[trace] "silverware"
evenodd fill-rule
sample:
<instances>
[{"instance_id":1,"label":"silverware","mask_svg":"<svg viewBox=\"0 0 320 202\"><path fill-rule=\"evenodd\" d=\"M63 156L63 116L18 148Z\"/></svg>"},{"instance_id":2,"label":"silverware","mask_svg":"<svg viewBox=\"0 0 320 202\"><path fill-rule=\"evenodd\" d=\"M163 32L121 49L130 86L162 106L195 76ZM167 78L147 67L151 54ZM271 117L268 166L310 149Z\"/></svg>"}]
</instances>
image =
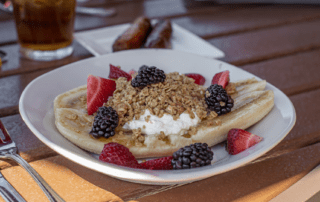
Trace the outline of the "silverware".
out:
<instances>
[{"instance_id":1,"label":"silverware","mask_svg":"<svg viewBox=\"0 0 320 202\"><path fill-rule=\"evenodd\" d=\"M26 202L26 201L16 190L4 177L0 172L0 194L5 201L10 202Z\"/></svg>"},{"instance_id":2,"label":"silverware","mask_svg":"<svg viewBox=\"0 0 320 202\"><path fill-rule=\"evenodd\" d=\"M18 148L17 148L15 143L11 138L8 133L0 119L0 128L4 136L0 138L0 158L10 159L15 161L16 162L21 166L30 174L40 187L46 195L51 202L64 202L64 200L53 190L37 172L18 154Z\"/></svg>"}]
</instances>

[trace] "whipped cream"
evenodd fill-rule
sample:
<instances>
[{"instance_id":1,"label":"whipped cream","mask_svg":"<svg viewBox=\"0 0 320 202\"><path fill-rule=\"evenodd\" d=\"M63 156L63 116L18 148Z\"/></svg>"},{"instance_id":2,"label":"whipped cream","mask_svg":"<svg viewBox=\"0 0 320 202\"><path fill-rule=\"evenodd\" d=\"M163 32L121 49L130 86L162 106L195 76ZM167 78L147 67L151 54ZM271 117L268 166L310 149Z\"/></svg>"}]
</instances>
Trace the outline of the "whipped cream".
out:
<instances>
[{"instance_id":1,"label":"whipped cream","mask_svg":"<svg viewBox=\"0 0 320 202\"><path fill-rule=\"evenodd\" d=\"M136 129L141 128L142 133L149 135L161 134L159 132L163 131L165 135L174 134L178 134L179 132L182 136L183 135L185 130L187 130L192 126L196 126L200 121L199 117L195 114L195 118L191 119L189 114L187 113L182 113L179 118L180 119L174 120L173 121L173 116L172 116L168 114L164 114L161 118L157 116L151 114L149 110L145 110L145 112L137 121L135 118L131 121L126 123L123 127L125 129ZM146 122L147 116L150 116L149 120L147 121Z\"/></svg>"}]
</instances>

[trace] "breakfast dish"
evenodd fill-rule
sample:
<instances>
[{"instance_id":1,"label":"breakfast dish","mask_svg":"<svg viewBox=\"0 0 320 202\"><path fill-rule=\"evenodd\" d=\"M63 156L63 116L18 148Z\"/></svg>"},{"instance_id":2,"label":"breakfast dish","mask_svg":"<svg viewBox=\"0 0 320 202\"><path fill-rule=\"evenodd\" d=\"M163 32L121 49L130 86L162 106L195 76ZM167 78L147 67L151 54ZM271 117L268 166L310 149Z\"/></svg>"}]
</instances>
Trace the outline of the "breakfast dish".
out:
<instances>
[{"instance_id":1,"label":"breakfast dish","mask_svg":"<svg viewBox=\"0 0 320 202\"><path fill-rule=\"evenodd\" d=\"M228 131L234 128L246 129L259 121L268 114L274 104L274 95L272 91L265 91L266 81L258 81L253 78L229 83L229 71L217 73L212 82L217 83L207 88L195 83L193 79L177 72L167 73L155 67L142 66L132 79L128 76L124 77L124 70L115 82L111 80L92 76L88 76L88 84L71 90L56 97L54 101L55 121L58 130L69 140L78 146L93 153L100 154L105 144L111 142L117 142L127 147L136 158L158 157L171 155L180 148L198 142L205 143L212 146L226 140ZM105 116L112 116L106 125L100 121ZM107 88L94 93L93 84L99 83L97 89ZM99 104L93 103L90 99L103 99ZM103 98L98 98L98 94L104 94Z\"/></svg>"},{"instance_id":2,"label":"breakfast dish","mask_svg":"<svg viewBox=\"0 0 320 202\"><path fill-rule=\"evenodd\" d=\"M204 86L209 87L211 84L212 77L216 72L230 71L230 81L235 83L239 81L254 78L260 83L261 79L241 69L220 61L201 57L196 55L175 51L163 49L159 50L151 49L138 49L133 51L124 51L95 58L86 59L76 63L70 64L47 73L39 77L33 81L26 87L21 96L19 104L20 114L28 127L42 142L55 151L72 161L83 166L104 174L123 180L139 183L148 184L169 184L186 183L207 178L211 176L232 170L252 161L267 152L280 142L288 133L294 125L296 117L294 108L287 96L271 84L266 82L265 91L271 90L274 94L274 106L268 114L260 121L246 130L253 134L259 135L263 140L243 152L236 155L230 155L221 143L210 148L214 154L212 164L207 166L195 169L164 171L137 169L132 169L103 162L98 159L98 155L86 151L73 144L62 135L56 128L53 104L55 98L59 95L86 84L88 75L98 75L107 79L109 74L109 68L105 66L111 63L118 65L126 72L130 72L131 69L137 69L141 64L145 64L149 66L153 65L163 70L167 73L176 71L183 74L192 73L202 74L205 79Z\"/></svg>"}]
</instances>

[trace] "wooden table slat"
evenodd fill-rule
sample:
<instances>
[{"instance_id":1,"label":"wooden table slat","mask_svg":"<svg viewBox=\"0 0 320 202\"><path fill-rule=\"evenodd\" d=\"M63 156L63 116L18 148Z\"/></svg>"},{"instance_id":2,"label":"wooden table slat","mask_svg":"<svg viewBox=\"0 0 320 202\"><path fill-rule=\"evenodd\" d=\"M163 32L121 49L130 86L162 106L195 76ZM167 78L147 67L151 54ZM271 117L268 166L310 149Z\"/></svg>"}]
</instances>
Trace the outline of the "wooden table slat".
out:
<instances>
[{"instance_id":1,"label":"wooden table slat","mask_svg":"<svg viewBox=\"0 0 320 202\"><path fill-rule=\"evenodd\" d=\"M19 57L19 47L17 44L5 46L2 46L0 49L6 52L8 60L1 65L0 70L0 77L6 77L11 75L15 75L33 72L46 69L48 70L63 66L89 57L94 56L89 52L81 45L75 40L73 44L74 51L72 55L62 60L45 62L46 61L37 62L39 61L34 61L22 58Z\"/></svg>"},{"instance_id":2,"label":"wooden table slat","mask_svg":"<svg viewBox=\"0 0 320 202\"><path fill-rule=\"evenodd\" d=\"M305 22L267 29L248 32L230 36L220 37L208 41L226 53L226 57L222 60L238 66L270 59L273 59L301 52L320 48L320 39L318 36L320 33L320 20L313 20L315 21Z\"/></svg>"},{"instance_id":3,"label":"wooden table slat","mask_svg":"<svg viewBox=\"0 0 320 202\"><path fill-rule=\"evenodd\" d=\"M193 33L203 38L207 39L230 35L234 35L239 33L252 31L255 30L283 26L290 24L296 24L302 22L316 20L320 18L319 7L301 6L270 6L248 6L242 9L233 9L230 7L227 12L218 12L202 13L197 15L175 18L171 20Z\"/></svg>"}]
</instances>

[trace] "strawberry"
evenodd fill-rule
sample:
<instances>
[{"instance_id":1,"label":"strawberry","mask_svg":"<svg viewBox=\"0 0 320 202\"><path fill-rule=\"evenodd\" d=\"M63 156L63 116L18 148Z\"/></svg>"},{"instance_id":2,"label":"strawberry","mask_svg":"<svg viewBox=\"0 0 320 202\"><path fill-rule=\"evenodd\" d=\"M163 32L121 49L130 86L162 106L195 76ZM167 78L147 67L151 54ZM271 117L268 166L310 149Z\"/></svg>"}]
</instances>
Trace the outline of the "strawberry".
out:
<instances>
[{"instance_id":1,"label":"strawberry","mask_svg":"<svg viewBox=\"0 0 320 202\"><path fill-rule=\"evenodd\" d=\"M133 69L129 71L128 74L132 75L136 73L138 73Z\"/></svg>"},{"instance_id":2,"label":"strawberry","mask_svg":"<svg viewBox=\"0 0 320 202\"><path fill-rule=\"evenodd\" d=\"M143 169L158 170L171 170L172 168L171 160L174 158L171 156L167 157L161 157L163 158L149 160L142 163L140 165Z\"/></svg>"},{"instance_id":3,"label":"strawberry","mask_svg":"<svg viewBox=\"0 0 320 202\"><path fill-rule=\"evenodd\" d=\"M128 82L130 80L132 79L132 78L130 74L122 70L118 67L114 66L115 65L110 64L110 69L109 78L112 79L117 79L121 77L126 77Z\"/></svg>"},{"instance_id":4,"label":"strawberry","mask_svg":"<svg viewBox=\"0 0 320 202\"><path fill-rule=\"evenodd\" d=\"M186 75L186 76L194 79L196 84L200 85L204 85L205 81L205 79L202 75L194 73L189 73L184 75Z\"/></svg>"},{"instance_id":5,"label":"strawberry","mask_svg":"<svg viewBox=\"0 0 320 202\"><path fill-rule=\"evenodd\" d=\"M226 71L220 72L214 75L213 80L212 78L211 84L216 84L220 85L224 88L228 85L229 79L229 73L230 73L227 69Z\"/></svg>"},{"instance_id":6,"label":"strawberry","mask_svg":"<svg viewBox=\"0 0 320 202\"><path fill-rule=\"evenodd\" d=\"M99 160L109 163L110 163L122 166L134 168L141 168L141 167L136 159L129 150L128 148L122 145L117 143L111 142L112 143L105 144L103 149L99 157Z\"/></svg>"},{"instance_id":7,"label":"strawberry","mask_svg":"<svg viewBox=\"0 0 320 202\"><path fill-rule=\"evenodd\" d=\"M91 115L98 110L98 108L102 106L104 102L108 101L108 97L113 95L114 90L116 89L116 85L115 81L96 76L90 75L87 79L87 107L88 115Z\"/></svg>"},{"instance_id":8,"label":"strawberry","mask_svg":"<svg viewBox=\"0 0 320 202\"><path fill-rule=\"evenodd\" d=\"M262 137L255 135L247 131L240 129L231 129L228 134L227 139L227 150L229 154L233 155L237 154L258 143L263 139Z\"/></svg>"}]
</instances>

